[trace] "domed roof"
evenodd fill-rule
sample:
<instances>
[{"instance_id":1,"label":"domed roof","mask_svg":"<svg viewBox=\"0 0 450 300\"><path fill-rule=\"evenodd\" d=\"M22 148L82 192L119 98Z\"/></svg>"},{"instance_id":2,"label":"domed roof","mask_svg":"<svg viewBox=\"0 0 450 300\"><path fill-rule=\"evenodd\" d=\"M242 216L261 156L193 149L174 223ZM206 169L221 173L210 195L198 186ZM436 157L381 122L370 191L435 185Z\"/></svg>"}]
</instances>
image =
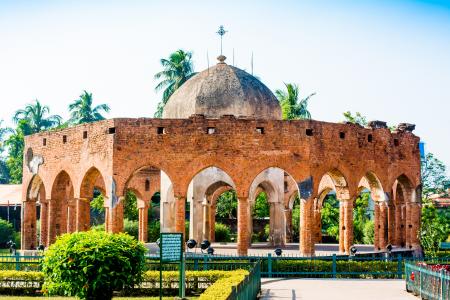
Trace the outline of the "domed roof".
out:
<instances>
[{"instance_id":1,"label":"domed roof","mask_svg":"<svg viewBox=\"0 0 450 300\"><path fill-rule=\"evenodd\" d=\"M261 82L257 78L238 68L223 63L224 57L218 57L223 58L221 62L214 66L197 74L187 81L170 97L163 110L163 118L188 118L194 114L202 114L209 118L218 118L224 115L244 116L259 119L282 119L281 108L278 101L272 92Z\"/></svg>"}]
</instances>

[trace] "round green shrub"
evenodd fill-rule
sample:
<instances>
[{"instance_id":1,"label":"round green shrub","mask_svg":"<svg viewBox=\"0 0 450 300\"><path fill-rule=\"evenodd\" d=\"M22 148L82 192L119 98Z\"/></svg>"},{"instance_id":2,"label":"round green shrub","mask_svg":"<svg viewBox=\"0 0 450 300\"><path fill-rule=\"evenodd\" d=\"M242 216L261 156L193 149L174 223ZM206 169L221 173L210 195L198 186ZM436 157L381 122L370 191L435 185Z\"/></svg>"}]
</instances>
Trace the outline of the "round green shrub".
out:
<instances>
[{"instance_id":1,"label":"round green shrub","mask_svg":"<svg viewBox=\"0 0 450 300\"><path fill-rule=\"evenodd\" d=\"M126 289L131 289L142 281L143 272L145 267L145 246L132 237L124 233L114 234L97 231L89 231L62 235L45 253L42 265L45 280L42 291L47 295L53 295L76 296L82 299L112 299L113 291L118 291Z\"/></svg>"},{"instance_id":2,"label":"round green shrub","mask_svg":"<svg viewBox=\"0 0 450 300\"><path fill-rule=\"evenodd\" d=\"M7 248L7 242L11 240L15 241L15 231L12 224L6 220L0 219L0 248ZM20 245L15 245L18 246Z\"/></svg>"},{"instance_id":3,"label":"round green shrub","mask_svg":"<svg viewBox=\"0 0 450 300\"><path fill-rule=\"evenodd\" d=\"M215 226L215 241L218 242L230 242L231 240L231 229L227 225L220 223L216 223Z\"/></svg>"}]
</instances>

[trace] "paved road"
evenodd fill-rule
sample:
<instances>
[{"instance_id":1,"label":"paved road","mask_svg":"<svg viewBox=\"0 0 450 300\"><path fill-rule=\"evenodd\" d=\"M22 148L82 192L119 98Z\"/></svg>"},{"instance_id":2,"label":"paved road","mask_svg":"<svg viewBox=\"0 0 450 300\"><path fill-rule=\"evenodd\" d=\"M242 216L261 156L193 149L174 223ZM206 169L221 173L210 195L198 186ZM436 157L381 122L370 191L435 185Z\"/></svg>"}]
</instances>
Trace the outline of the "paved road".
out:
<instances>
[{"instance_id":1,"label":"paved road","mask_svg":"<svg viewBox=\"0 0 450 300\"><path fill-rule=\"evenodd\" d=\"M286 280L274 279L263 279L262 286L262 295L261 299L265 300L272 299L280 299L323 300L413 300L417 300L418 298L406 292L404 280L366 280L336 279L290 279Z\"/></svg>"}]
</instances>

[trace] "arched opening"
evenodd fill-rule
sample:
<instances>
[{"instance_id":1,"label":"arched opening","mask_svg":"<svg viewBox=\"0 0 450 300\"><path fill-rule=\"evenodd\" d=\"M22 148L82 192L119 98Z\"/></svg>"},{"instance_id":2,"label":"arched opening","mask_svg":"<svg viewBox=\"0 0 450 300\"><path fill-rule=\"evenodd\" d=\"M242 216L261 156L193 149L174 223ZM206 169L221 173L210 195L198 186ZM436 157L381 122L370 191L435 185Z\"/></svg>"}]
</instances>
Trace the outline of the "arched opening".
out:
<instances>
[{"instance_id":1,"label":"arched opening","mask_svg":"<svg viewBox=\"0 0 450 300\"><path fill-rule=\"evenodd\" d=\"M67 232L74 232L76 221L76 213L74 199L74 191L72 181L67 172L61 171L56 177L53 184L51 194L51 198L48 202L48 243L51 244L55 241L57 236Z\"/></svg>"},{"instance_id":2,"label":"arched opening","mask_svg":"<svg viewBox=\"0 0 450 300\"><path fill-rule=\"evenodd\" d=\"M21 245L22 249L35 249L39 245L48 246L47 240L48 238L48 212L45 188L41 179L38 175L34 175L28 186L26 200L23 204L23 217L24 219L22 227Z\"/></svg>"},{"instance_id":3,"label":"arched opening","mask_svg":"<svg viewBox=\"0 0 450 300\"><path fill-rule=\"evenodd\" d=\"M92 227L99 230L104 230L105 224L105 210L106 188L104 179L98 168L92 167L85 174L82 181L80 191L80 199L76 199L74 204L76 211L76 216L75 225L72 227L77 231L84 231L88 230Z\"/></svg>"},{"instance_id":4,"label":"arched opening","mask_svg":"<svg viewBox=\"0 0 450 300\"><path fill-rule=\"evenodd\" d=\"M237 224L237 199L234 187L234 182L228 174L218 167L212 166L202 170L193 177L188 186L186 211L188 216L189 238L197 241L206 240L224 243L234 241Z\"/></svg>"},{"instance_id":5,"label":"arched opening","mask_svg":"<svg viewBox=\"0 0 450 300\"><path fill-rule=\"evenodd\" d=\"M353 211L354 219L354 244L374 245L374 211L375 203L372 198L370 189L363 186L358 189L358 193L356 198L355 198Z\"/></svg>"},{"instance_id":6,"label":"arched opening","mask_svg":"<svg viewBox=\"0 0 450 300\"><path fill-rule=\"evenodd\" d=\"M338 249L340 253L344 253L348 254L353 243L353 202L350 198L347 182L340 170L334 169L323 175L319 184L319 190L315 205L312 229L313 227L314 242L327 242L331 243L336 242L340 243Z\"/></svg>"},{"instance_id":7,"label":"arched opening","mask_svg":"<svg viewBox=\"0 0 450 300\"><path fill-rule=\"evenodd\" d=\"M175 223L174 216L175 203L172 184L170 178L165 172L154 166L143 166L134 172L127 181L124 192L124 197L122 201L123 209L124 231L135 237L142 242L155 242L159 236L160 231L167 232L173 232Z\"/></svg>"}]
</instances>

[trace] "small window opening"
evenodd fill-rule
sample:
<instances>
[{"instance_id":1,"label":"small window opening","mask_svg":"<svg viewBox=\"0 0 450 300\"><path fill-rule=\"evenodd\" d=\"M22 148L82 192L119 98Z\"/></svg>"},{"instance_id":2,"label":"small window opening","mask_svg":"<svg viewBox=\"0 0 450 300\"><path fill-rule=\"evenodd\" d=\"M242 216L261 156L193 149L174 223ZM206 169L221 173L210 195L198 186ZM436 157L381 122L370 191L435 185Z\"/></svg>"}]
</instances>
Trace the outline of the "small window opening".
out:
<instances>
[{"instance_id":1,"label":"small window opening","mask_svg":"<svg viewBox=\"0 0 450 300\"><path fill-rule=\"evenodd\" d=\"M63 135L63 142L64 144L67 143L67 135Z\"/></svg>"},{"instance_id":2,"label":"small window opening","mask_svg":"<svg viewBox=\"0 0 450 300\"><path fill-rule=\"evenodd\" d=\"M414 227L410 224L407 226L410 228Z\"/></svg>"},{"instance_id":3,"label":"small window opening","mask_svg":"<svg viewBox=\"0 0 450 300\"><path fill-rule=\"evenodd\" d=\"M394 139L394 144L395 146L399 146L399 140L398 139Z\"/></svg>"},{"instance_id":4,"label":"small window opening","mask_svg":"<svg viewBox=\"0 0 450 300\"><path fill-rule=\"evenodd\" d=\"M47 144L47 139L45 138L43 138L43 146L46 146Z\"/></svg>"},{"instance_id":5,"label":"small window opening","mask_svg":"<svg viewBox=\"0 0 450 300\"><path fill-rule=\"evenodd\" d=\"M256 132L260 134L264 134L264 127L256 127Z\"/></svg>"},{"instance_id":6,"label":"small window opening","mask_svg":"<svg viewBox=\"0 0 450 300\"><path fill-rule=\"evenodd\" d=\"M368 137L368 142L372 142L373 141L373 137L372 134L369 134Z\"/></svg>"},{"instance_id":7,"label":"small window opening","mask_svg":"<svg viewBox=\"0 0 450 300\"><path fill-rule=\"evenodd\" d=\"M166 132L165 127L157 127L157 134L166 134Z\"/></svg>"},{"instance_id":8,"label":"small window opening","mask_svg":"<svg viewBox=\"0 0 450 300\"><path fill-rule=\"evenodd\" d=\"M214 134L216 132L216 128L214 127L208 127L207 130L207 134Z\"/></svg>"},{"instance_id":9,"label":"small window opening","mask_svg":"<svg viewBox=\"0 0 450 300\"><path fill-rule=\"evenodd\" d=\"M340 139L345 139L345 132L340 132L339 137L340 135Z\"/></svg>"},{"instance_id":10,"label":"small window opening","mask_svg":"<svg viewBox=\"0 0 450 300\"><path fill-rule=\"evenodd\" d=\"M150 189L150 183L149 179L146 179L145 184L145 191L149 191Z\"/></svg>"},{"instance_id":11,"label":"small window opening","mask_svg":"<svg viewBox=\"0 0 450 300\"><path fill-rule=\"evenodd\" d=\"M87 139L88 134L87 131L83 131L83 139Z\"/></svg>"},{"instance_id":12,"label":"small window opening","mask_svg":"<svg viewBox=\"0 0 450 300\"><path fill-rule=\"evenodd\" d=\"M109 133L110 134L115 134L116 132L116 128L115 127L111 127L111 129L110 127L108 131Z\"/></svg>"},{"instance_id":13,"label":"small window opening","mask_svg":"<svg viewBox=\"0 0 450 300\"><path fill-rule=\"evenodd\" d=\"M309 136L313 136L313 129L308 128L307 130L306 128L306 135Z\"/></svg>"}]
</instances>

